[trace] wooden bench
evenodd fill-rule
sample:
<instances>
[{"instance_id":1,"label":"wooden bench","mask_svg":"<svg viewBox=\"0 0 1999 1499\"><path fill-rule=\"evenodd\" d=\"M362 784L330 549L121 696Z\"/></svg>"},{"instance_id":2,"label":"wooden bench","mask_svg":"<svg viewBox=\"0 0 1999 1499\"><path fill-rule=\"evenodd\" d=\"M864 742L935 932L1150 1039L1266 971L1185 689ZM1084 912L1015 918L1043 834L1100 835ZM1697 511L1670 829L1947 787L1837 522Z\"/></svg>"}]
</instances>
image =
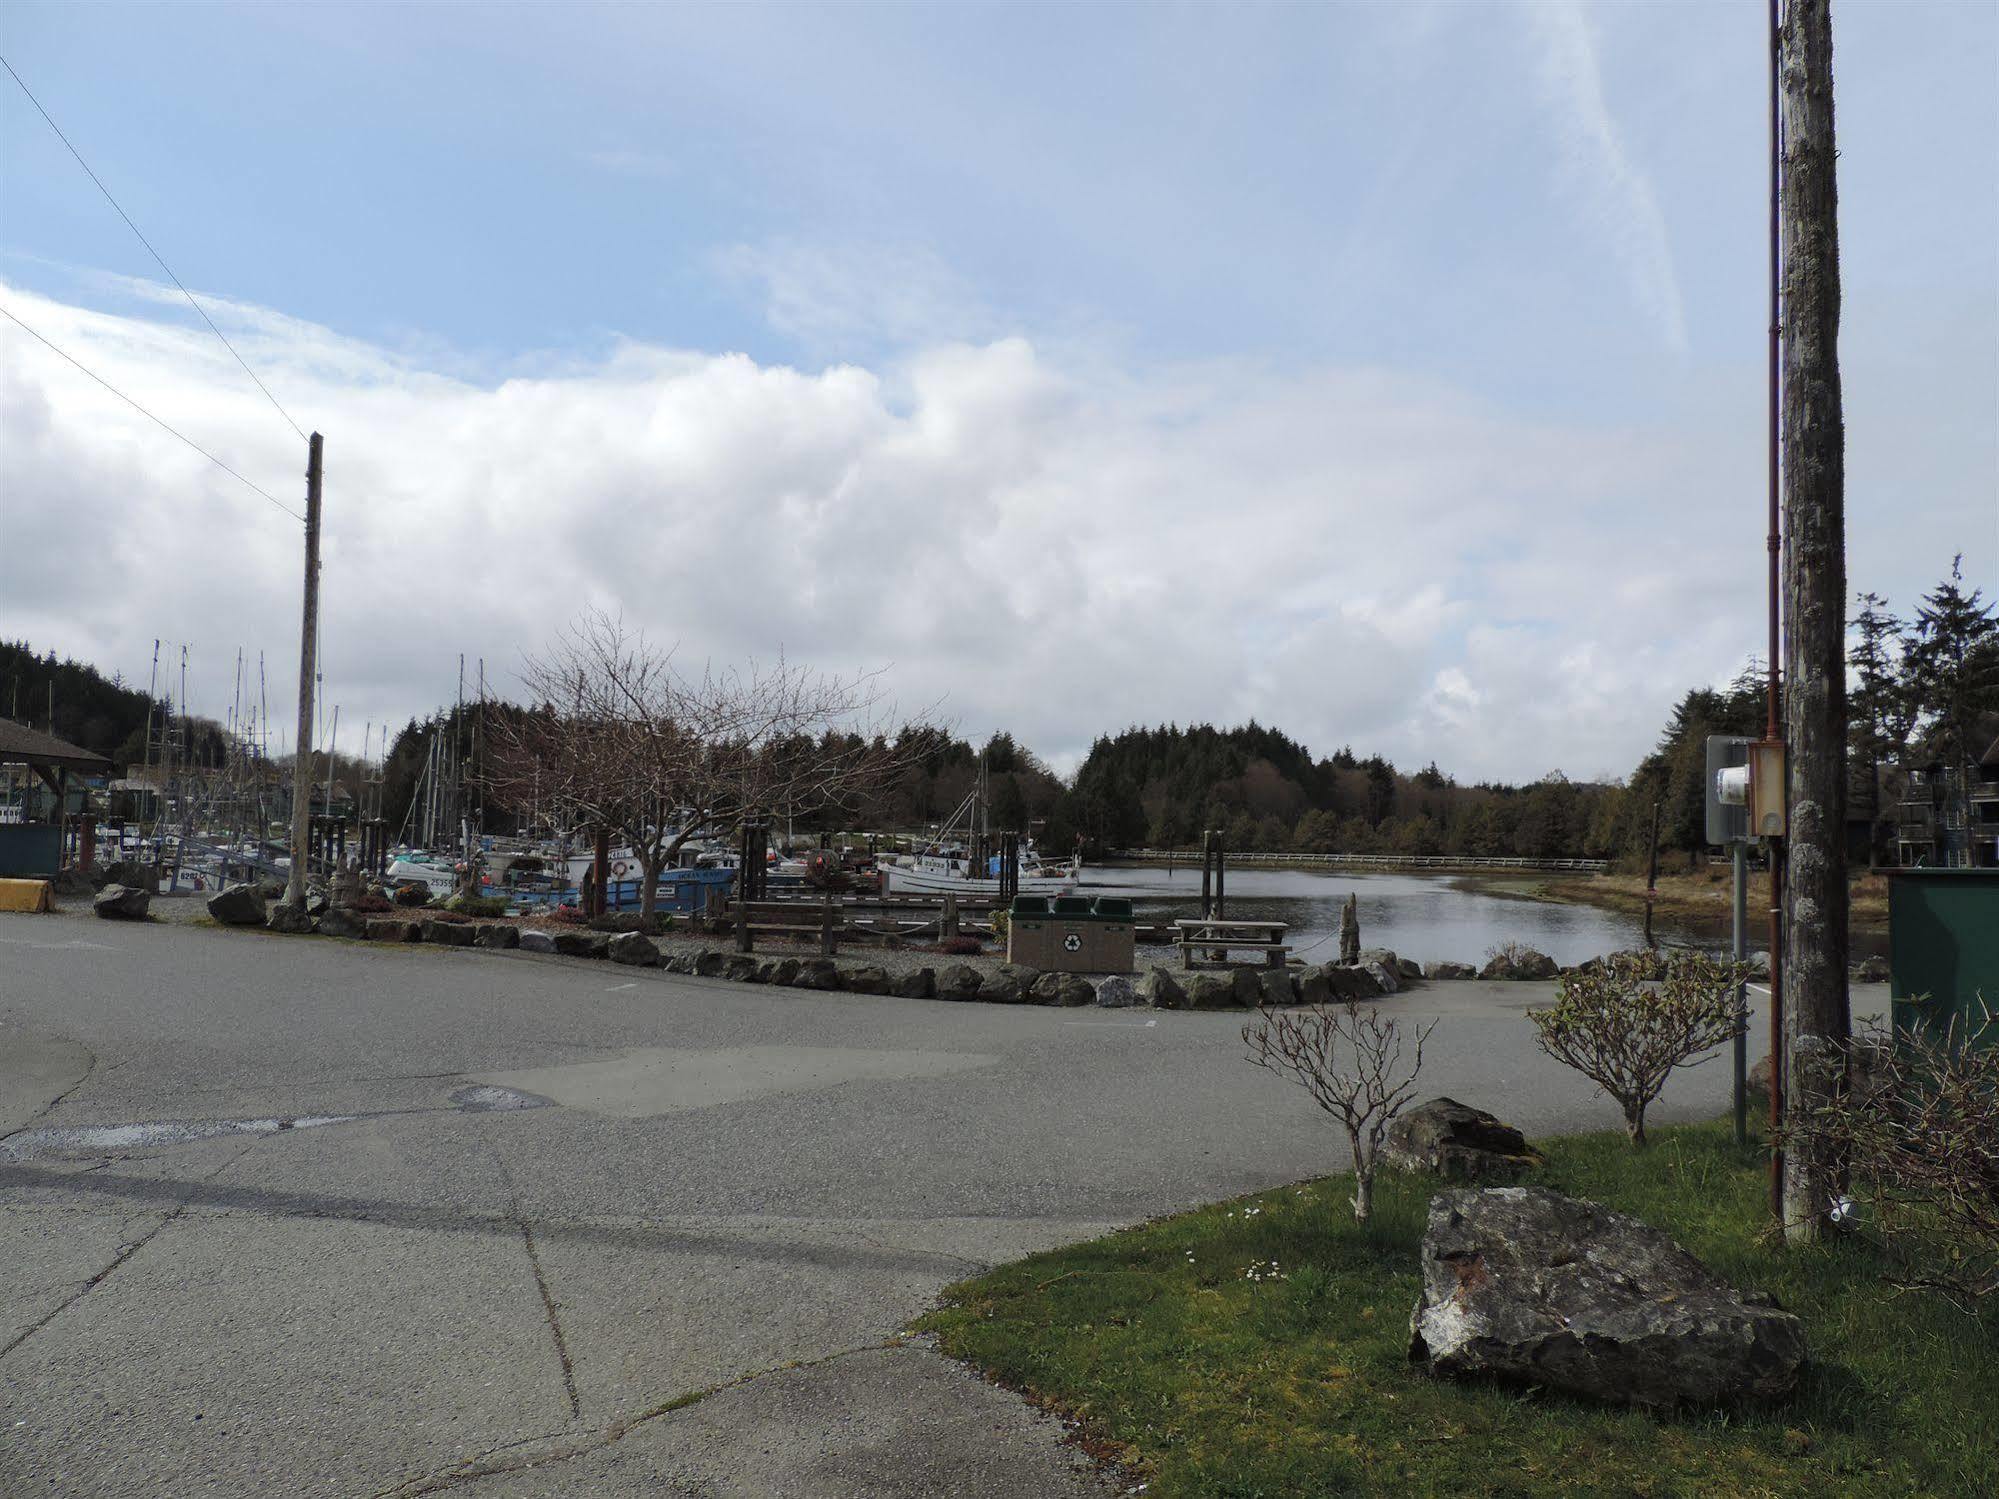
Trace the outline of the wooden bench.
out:
<instances>
[{"instance_id":1,"label":"wooden bench","mask_svg":"<svg viewBox=\"0 0 1999 1499\"><path fill-rule=\"evenodd\" d=\"M837 949L837 933L844 920L843 906L838 902L809 903L797 901L734 901L729 904L735 927L737 951L746 953L753 950L757 934L776 934L816 939L821 956L833 956Z\"/></svg>"},{"instance_id":2,"label":"wooden bench","mask_svg":"<svg viewBox=\"0 0 1999 1499\"><path fill-rule=\"evenodd\" d=\"M1226 967L1230 951L1254 951L1262 954L1266 967L1283 967L1291 949L1284 939L1289 924L1273 921L1202 919L1183 919L1174 921L1184 969L1198 967L1196 952L1207 954L1206 964Z\"/></svg>"}]
</instances>

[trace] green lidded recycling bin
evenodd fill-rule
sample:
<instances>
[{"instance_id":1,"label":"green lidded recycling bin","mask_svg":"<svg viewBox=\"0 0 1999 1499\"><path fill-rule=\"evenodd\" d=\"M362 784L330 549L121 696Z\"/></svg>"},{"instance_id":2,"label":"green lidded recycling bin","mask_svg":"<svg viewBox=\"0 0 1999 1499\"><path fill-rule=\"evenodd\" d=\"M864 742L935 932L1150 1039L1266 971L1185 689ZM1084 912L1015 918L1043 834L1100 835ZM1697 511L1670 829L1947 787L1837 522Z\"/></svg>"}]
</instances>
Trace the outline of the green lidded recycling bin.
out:
<instances>
[{"instance_id":1,"label":"green lidded recycling bin","mask_svg":"<svg viewBox=\"0 0 1999 1499\"><path fill-rule=\"evenodd\" d=\"M1984 1045L1999 1044L1999 1026L1985 1026L1985 1005L1999 1015L1999 868L1913 868L1889 872L1891 1022L1896 1032L1918 1028L1941 1040L1955 1022L1959 1036L1971 1036Z\"/></svg>"},{"instance_id":2,"label":"green lidded recycling bin","mask_svg":"<svg viewBox=\"0 0 1999 1499\"><path fill-rule=\"evenodd\" d=\"M1007 961L1037 968L1048 968L1054 940L1046 897L1016 895L1010 904L1007 940Z\"/></svg>"},{"instance_id":3,"label":"green lidded recycling bin","mask_svg":"<svg viewBox=\"0 0 1999 1499\"><path fill-rule=\"evenodd\" d=\"M1090 948L1095 971L1110 973L1130 973L1135 966L1135 920L1130 898L1102 896L1093 901L1093 912L1096 918Z\"/></svg>"}]
</instances>

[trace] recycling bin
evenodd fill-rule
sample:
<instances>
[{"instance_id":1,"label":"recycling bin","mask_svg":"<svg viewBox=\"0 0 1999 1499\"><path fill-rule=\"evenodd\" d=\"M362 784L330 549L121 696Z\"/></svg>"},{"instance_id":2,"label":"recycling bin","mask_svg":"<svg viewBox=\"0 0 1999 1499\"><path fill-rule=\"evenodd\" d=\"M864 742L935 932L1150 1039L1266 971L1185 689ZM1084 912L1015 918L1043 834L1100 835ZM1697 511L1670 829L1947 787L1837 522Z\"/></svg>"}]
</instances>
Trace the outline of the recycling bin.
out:
<instances>
[{"instance_id":1,"label":"recycling bin","mask_svg":"<svg viewBox=\"0 0 1999 1499\"><path fill-rule=\"evenodd\" d=\"M1999 1026L1985 1024L1985 1005L1999 1018L1999 868L1913 868L1890 871L1889 884L1891 1022L1897 1034L1919 1029L1940 1040L1955 1025L1957 1034L1984 1046L1999 1045Z\"/></svg>"}]
</instances>

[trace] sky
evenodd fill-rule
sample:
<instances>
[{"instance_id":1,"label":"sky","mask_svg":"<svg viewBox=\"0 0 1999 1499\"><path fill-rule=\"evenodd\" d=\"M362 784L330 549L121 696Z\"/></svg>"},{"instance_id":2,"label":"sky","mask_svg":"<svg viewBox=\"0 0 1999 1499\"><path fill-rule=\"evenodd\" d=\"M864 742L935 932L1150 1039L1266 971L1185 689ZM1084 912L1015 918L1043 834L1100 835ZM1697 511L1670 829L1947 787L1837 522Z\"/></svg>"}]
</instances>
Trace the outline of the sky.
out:
<instances>
[{"instance_id":1,"label":"sky","mask_svg":"<svg viewBox=\"0 0 1999 1499\"><path fill-rule=\"evenodd\" d=\"M0 11L1 53L292 419L326 436L321 668L346 749L455 695L460 653L504 696L527 659L586 609L614 611L689 668L782 657L831 672L877 671L902 710L935 714L975 739L1004 727L1062 769L1129 723L1260 720L1326 754L1343 745L1473 780L1627 775L1686 689L1731 678L1763 642L1767 45L1757 5L369 7L12 4ZM296 679L304 444L112 208L12 79L0 75L0 308L0 495L0 632L147 682L155 639L188 653L192 706L222 716L244 651L281 700ZM1906 608L1962 554L1969 582L1999 593L1999 5L1847 2L1835 6L1849 581ZM250 481L261 495L98 386L19 326L23 323Z\"/></svg>"}]
</instances>

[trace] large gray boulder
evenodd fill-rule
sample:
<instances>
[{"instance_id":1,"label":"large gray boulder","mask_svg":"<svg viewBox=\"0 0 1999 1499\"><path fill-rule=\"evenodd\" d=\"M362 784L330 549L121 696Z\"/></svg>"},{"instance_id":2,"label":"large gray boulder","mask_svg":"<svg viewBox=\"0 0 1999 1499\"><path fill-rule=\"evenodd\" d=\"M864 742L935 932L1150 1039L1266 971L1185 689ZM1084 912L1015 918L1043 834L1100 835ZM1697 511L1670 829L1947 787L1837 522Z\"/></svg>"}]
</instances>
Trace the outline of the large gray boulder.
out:
<instances>
[{"instance_id":1,"label":"large gray boulder","mask_svg":"<svg viewBox=\"0 0 1999 1499\"><path fill-rule=\"evenodd\" d=\"M845 976L845 987L849 992L871 995L888 994L891 980L887 972L882 967L871 965L862 965L847 972Z\"/></svg>"},{"instance_id":2,"label":"large gray boulder","mask_svg":"<svg viewBox=\"0 0 1999 1499\"><path fill-rule=\"evenodd\" d=\"M144 888L119 884L109 884L96 894L93 900L93 910L98 917L113 920L146 920L152 892Z\"/></svg>"},{"instance_id":3,"label":"large gray boulder","mask_svg":"<svg viewBox=\"0 0 1999 1499\"><path fill-rule=\"evenodd\" d=\"M475 925L475 946L496 950L511 950L522 946L520 929L505 922L491 922Z\"/></svg>"},{"instance_id":4,"label":"large gray boulder","mask_svg":"<svg viewBox=\"0 0 1999 1499\"><path fill-rule=\"evenodd\" d=\"M565 956L591 958L604 958L607 953L609 939L604 933L581 929L568 929L553 934L554 951Z\"/></svg>"},{"instance_id":5,"label":"large gray boulder","mask_svg":"<svg viewBox=\"0 0 1999 1499\"><path fill-rule=\"evenodd\" d=\"M1400 960L1393 951L1384 949L1367 949L1360 954L1358 966L1375 978L1382 994L1394 994L1401 989Z\"/></svg>"},{"instance_id":6,"label":"large gray boulder","mask_svg":"<svg viewBox=\"0 0 1999 1499\"><path fill-rule=\"evenodd\" d=\"M1185 1008L1195 1010L1224 1010L1238 1008L1238 1003L1233 975L1226 975L1210 972L1199 972L1192 976L1185 990Z\"/></svg>"},{"instance_id":7,"label":"large gray boulder","mask_svg":"<svg viewBox=\"0 0 1999 1499\"><path fill-rule=\"evenodd\" d=\"M305 907L283 903L269 905L266 918L266 929L276 932L293 935L310 933L314 926L314 918Z\"/></svg>"},{"instance_id":8,"label":"large gray boulder","mask_svg":"<svg viewBox=\"0 0 1999 1499\"><path fill-rule=\"evenodd\" d=\"M928 999L934 997L936 978L935 971L926 966L896 976L891 982L891 991L895 996L905 998Z\"/></svg>"},{"instance_id":9,"label":"large gray boulder","mask_svg":"<svg viewBox=\"0 0 1999 1499\"><path fill-rule=\"evenodd\" d=\"M796 979L800 969L800 961L794 957L785 957L777 960L768 975L767 982L773 987L791 987Z\"/></svg>"},{"instance_id":10,"label":"large gray boulder","mask_svg":"<svg viewBox=\"0 0 1999 1499\"><path fill-rule=\"evenodd\" d=\"M370 941L408 943L420 940L419 924L401 916L370 916L365 924L365 938Z\"/></svg>"},{"instance_id":11,"label":"large gray boulder","mask_svg":"<svg viewBox=\"0 0 1999 1499\"><path fill-rule=\"evenodd\" d=\"M1059 974L1054 1003L1061 1007L1077 1008L1095 1004L1097 997L1096 987L1086 978L1075 973Z\"/></svg>"},{"instance_id":12,"label":"large gray boulder","mask_svg":"<svg viewBox=\"0 0 1999 1499\"><path fill-rule=\"evenodd\" d=\"M1261 1004L1274 1007L1289 1007L1298 1001L1297 982L1287 968L1265 968L1259 976L1260 990L1259 1000Z\"/></svg>"},{"instance_id":13,"label":"large gray boulder","mask_svg":"<svg viewBox=\"0 0 1999 1499\"><path fill-rule=\"evenodd\" d=\"M796 974L791 982L791 987L821 991L837 991L843 987L843 976L836 963L832 958L817 957L802 960Z\"/></svg>"},{"instance_id":14,"label":"large gray boulder","mask_svg":"<svg viewBox=\"0 0 1999 1499\"><path fill-rule=\"evenodd\" d=\"M1424 966L1423 973L1424 977L1430 980L1469 980L1477 977L1477 969L1471 965L1452 961L1432 961Z\"/></svg>"},{"instance_id":15,"label":"large gray boulder","mask_svg":"<svg viewBox=\"0 0 1999 1499\"><path fill-rule=\"evenodd\" d=\"M1654 1410L1780 1400L1794 1393L1806 1351L1802 1324L1768 1297L1739 1293L1661 1232L1635 1218L1542 1188L1512 1186L1441 1191L1432 1200L1421 1250L1422 1292L1412 1318L1410 1357L1434 1376L1492 1379Z\"/></svg>"},{"instance_id":16,"label":"large gray boulder","mask_svg":"<svg viewBox=\"0 0 1999 1499\"><path fill-rule=\"evenodd\" d=\"M1422 965L1411 959L1404 957L1397 957L1397 976L1406 985L1411 982L1420 981L1424 976Z\"/></svg>"},{"instance_id":17,"label":"large gray boulder","mask_svg":"<svg viewBox=\"0 0 1999 1499\"><path fill-rule=\"evenodd\" d=\"M260 888L254 884L234 884L223 888L207 899L206 908L211 918L224 925L233 926L262 926L267 918L267 903Z\"/></svg>"},{"instance_id":18,"label":"large gray boulder","mask_svg":"<svg viewBox=\"0 0 1999 1499\"><path fill-rule=\"evenodd\" d=\"M1160 1009L1178 1009L1187 1007L1187 996L1185 990L1170 971L1160 966L1153 966L1139 980L1135 988L1140 1001Z\"/></svg>"},{"instance_id":19,"label":"large gray boulder","mask_svg":"<svg viewBox=\"0 0 1999 1499\"><path fill-rule=\"evenodd\" d=\"M1344 1003L1378 998L1384 991L1378 979L1370 970L1359 966L1328 963L1319 970L1335 1003Z\"/></svg>"},{"instance_id":20,"label":"large gray boulder","mask_svg":"<svg viewBox=\"0 0 1999 1499\"><path fill-rule=\"evenodd\" d=\"M1256 1008L1263 1002L1265 993L1262 975L1269 970L1246 967L1237 967L1231 970L1229 977L1235 1002L1243 1008Z\"/></svg>"},{"instance_id":21,"label":"large gray boulder","mask_svg":"<svg viewBox=\"0 0 1999 1499\"><path fill-rule=\"evenodd\" d=\"M1391 1123L1381 1146L1383 1163L1402 1171L1431 1173L1467 1182L1509 1181L1541 1162L1542 1157L1529 1146L1520 1131L1491 1114L1441 1096L1406 1111Z\"/></svg>"},{"instance_id":22,"label":"large gray boulder","mask_svg":"<svg viewBox=\"0 0 1999 1499\"><path fill-rule=\"evenodd\" d=\"M1093 999L1096 1006L1109 1008L1129 1007L1138 1003L1138 993L1130 979L1121 975L1111 975L1099 982L1095 988Z\"/></svg>"},{"instance_id":23,"label":"large gray boulder","mask_svg":"<svg viewBox=\"0 0 1999 1499\"><path fill-rule=\"evenodd\" d=\"M935 994L938 999L957 1001L971 1000L979 997L982 976L977 970L963 964L953 964L945 967L937 974L935 982Z\"/></svg>"},{"instance_id":24,"label":"large gray boulder","mask_svg":"<svg viewBox=\"0 0 1999 1499\"><path fill-rule=\"evenodd\" d=\"M607 945L607 954L611 962L628 966L657 967L662 962L659 947L645 933L630 930L611 936Z\"/></svg>"},{"instance_id":25,"label":"large gray boulder","mask_svg":"<svg viewBox=\"0 0 1999 1499\"><path fill-rule=\"evenodd\" d=\"M433 918L422 921L422 939L425 943L446 946L469 946L473 944L476 934L475 929L470 923L452 922Z\"/></svg>"},{"instance_id":26,"label":"large gray boulder","mask_svg":"<svg viewBox=\"0 0 1999 1499\"><path fill-rule=\"evenodd\" d=\"M1510 943L1505 949L1494 952L1479 973L1479 978L1487 980L1527 981L1551 979L1559 974L1559 965L1548 955Z\"/></svg>"},{"instance_id":27,"label":"large gray boulder","mask_svg":"<svg viewBox=\"0 0 1999 1499\"><path fill-rule=\"evenodd\" d=\"M519 931L518 946L523 951L542 953L549 953L555 951L554 941L550 934L542 931L530 929L523 929Z\"/></svg>"},{"instance_id":28,"label":"large gray boulder","mask_svg":"<svg viewBox=\"0 0 1999 1499\"><path fill-rule=\"evenodd\" d=\"M367 919L364 915L339 907L331 907L316 920L315 927L319 935L337 938L356 938L365 939L367 935Z\"/></svg>"},{"instance_id":29,"label":"large gray boulder","mask_svg":"<svg viewBox=\"0 0 1999 1499\"><path fill-rule=\"evenodd\" d=\"M693 966L694 975L707 977L720 977L724 970L728 954L719 950L703 949L695 954Z\"/></svg>"},{"instance_id":30,"label":"large gray boulder","mask_svg":"<svg viewBox=\"0 0 1999 1499\"><path fill-rule=\"evenodd\" d=\"M1296 975L1297 1000L1301 1005L1315 1006L1327 1004L1332 999L1332 992L1322 969L1316 966L1307 966Z\"/></svg>"},{"instance_id":31,"label":"large gray boulder","mask_svg":"<svg viewBox=\"0 0 1999 1499\"><path fill-rule=\"evenodd\" d=\"M725 962L722 975L725 979L738 982L755 982L762 971L762 963L751 954L731 954Z\"/></svg>"},{"instance_id":32,"label":"large gray boulder","mask_svg":"<svg viewBox=\"0 0 1999 1499\"><path fill-rule=\"evenodd\" d=\"M995 972L985 978L980 985L976 997L980 1000L991 1003L1023 1003L1029 1001L1031 986L1040 975L1038 970L1020 965L1002 964Z\"/></svg>"}]
</instances>

